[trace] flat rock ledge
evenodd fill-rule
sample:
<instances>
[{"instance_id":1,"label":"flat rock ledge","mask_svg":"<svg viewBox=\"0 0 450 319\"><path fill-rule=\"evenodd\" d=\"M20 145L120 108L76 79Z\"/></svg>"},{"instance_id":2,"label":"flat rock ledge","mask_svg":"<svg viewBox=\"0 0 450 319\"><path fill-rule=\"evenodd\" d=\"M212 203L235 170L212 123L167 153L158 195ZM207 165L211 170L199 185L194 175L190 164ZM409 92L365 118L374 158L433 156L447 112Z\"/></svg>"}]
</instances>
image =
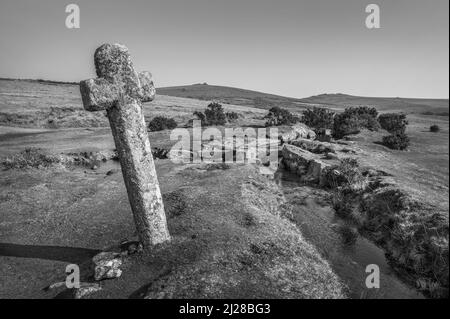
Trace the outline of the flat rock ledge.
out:
<instances>
[{"instance_id":1,"label":"flat rock ledge","mask_svg":"<svg viewBox=\"0 0 450 319\"><path fill-rule=\"evenodd\" d=\"M299 176L303 182L319 184L320 185L324 185L325 181L325 173L327 169L338 163L337 157L324 157L323 154L315 154L296 146L284 144L281 153L283 158L282 162L286 169Z\"/></svg>"}]
</instances>

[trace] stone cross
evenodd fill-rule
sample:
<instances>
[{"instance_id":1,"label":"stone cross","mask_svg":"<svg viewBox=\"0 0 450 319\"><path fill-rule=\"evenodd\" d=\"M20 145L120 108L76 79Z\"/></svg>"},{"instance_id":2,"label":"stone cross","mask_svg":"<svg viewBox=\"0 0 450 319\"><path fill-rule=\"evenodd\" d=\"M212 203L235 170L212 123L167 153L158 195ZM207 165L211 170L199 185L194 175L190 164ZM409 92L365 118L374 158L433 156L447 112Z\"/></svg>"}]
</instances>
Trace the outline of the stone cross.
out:
<instances>
[{"instance_id":1,"label":"stone cross","mask_svg":"<svg viewBox=\"0 0 450 319\"><path fill-rule=\"evenodd\" d=\"M128 49L124 45L114 44L104 44L96 50L94 58L98 78L81 81L80 87L84 108L88 111L97 111L106 110L122 169L122 172L140 241L146 248L170 240L164 208L156 173L150 144L142 109L142 102L148 102L154 100L155 90L152 80L152 75L148 72L137 73L134 69Z\"/></svg>"}]
</instances>

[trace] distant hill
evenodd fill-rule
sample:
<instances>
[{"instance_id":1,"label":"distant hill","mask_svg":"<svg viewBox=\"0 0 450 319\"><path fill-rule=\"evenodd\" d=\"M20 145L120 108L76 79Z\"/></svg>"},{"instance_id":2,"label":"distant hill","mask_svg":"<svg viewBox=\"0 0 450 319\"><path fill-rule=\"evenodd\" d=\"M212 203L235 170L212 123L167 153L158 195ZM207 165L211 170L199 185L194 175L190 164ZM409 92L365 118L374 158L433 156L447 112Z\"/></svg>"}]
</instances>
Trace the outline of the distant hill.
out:
<instances>
[{"instance_id":1,"label":"distant hill","mask_svg":"<svg viewBox=\"0 0 450 319\"><path fill-rule=\"evenodd\" d=\"M449 99L427 99L393 98L363 97L354 96L343 94L324 94L301 99L292 98L237 88L202 84L194 84L194 85L170 87L158 88L157 93L163 95L197 99L210 101L214 100L223 103L254 107L264 109L269 109L274 106L286 108L292 111L300 111L306 108L314 106L321 106L336 110L342 110L348 106L368 105L376 107L380 111L399 111L408 113L412 113L449 116Z\"/></svg>"},{"instance_id":2,"label":"distant hill","mask_svg":"<svg viewBox=\"0 0 450 319\"><path fill-rule=\"evenodd\" d=\"M226 104L231 104L240 106L253 107L267 110L275 106L277 106L288 109L293 112L300 112L305 109L315 106L324 107L338 111L342 110L349 106L367 105L376 107L381 112L401 112L428 115L449 116L449 99L418 99L393 97L366 97L354 96L343 94L323 94L306 98L293 98L244 89L230 87L210 85L206 84L198 84L181 86L157 88L157 94L175 97L188 98L206 101L216 101ZM21 80L0 78L1 81L21 81L35 83L55 85L78 86L78 83L68 82L62 82L46 80L33 80L25 79Z\"/></svg>"},{"instance_id":3,"label":"distant hill","mask_svg":"<svg viewBox=\"0 0 450 319\"><path fill-rule=\"evenodd\" d=\"M366 105L375 106L380 111L402 111L408 113L423 113L430 112L436 114L445 115L449 114L449 99L422 99L400 98L363 97L340 94L323 94L321 95L314 96L301 100L304 102L314 104L320 104L334 108L344 108L347 106Z\"/></svg>"},{"instance_id":4,"label":"distant hill","mask_svg":"<svg viewBox=\"0 0 450 319\"><path fill-rule=\"evenodd\" d=\"M157 94L196 99L208 101L217 101L223 103L245 106L254 107L264 109L269 109L274 106L277 106L289 108L293 107L298 108L301 101L300 99L289 98L281 96L254 91L230 87L208 85L206 84L194 84L194 85L171 87L157 88Z\"/></svg>"}]
</instances>

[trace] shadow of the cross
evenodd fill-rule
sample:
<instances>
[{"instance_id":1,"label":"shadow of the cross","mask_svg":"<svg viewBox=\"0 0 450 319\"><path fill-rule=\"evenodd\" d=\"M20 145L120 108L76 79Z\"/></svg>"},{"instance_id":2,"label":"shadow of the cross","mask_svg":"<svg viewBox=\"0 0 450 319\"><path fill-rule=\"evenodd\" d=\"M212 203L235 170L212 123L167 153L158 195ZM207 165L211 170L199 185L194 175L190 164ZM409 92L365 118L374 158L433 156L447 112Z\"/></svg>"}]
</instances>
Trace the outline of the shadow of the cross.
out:
<instances>
[{"instance_id":1,"label":"shadow of the cross","mask_svg":"<svg viewBox=\"0 0 450 319\"><path fill-rule=\"evenodd\" d=\"M71 247L49 246L23 245L6 243L5 243L0 243L0 256L16 257L23 258L32 258L67 262L75 264L79 264L91 258L100 252L100 250Z\"/></svg>"}]
</instances>

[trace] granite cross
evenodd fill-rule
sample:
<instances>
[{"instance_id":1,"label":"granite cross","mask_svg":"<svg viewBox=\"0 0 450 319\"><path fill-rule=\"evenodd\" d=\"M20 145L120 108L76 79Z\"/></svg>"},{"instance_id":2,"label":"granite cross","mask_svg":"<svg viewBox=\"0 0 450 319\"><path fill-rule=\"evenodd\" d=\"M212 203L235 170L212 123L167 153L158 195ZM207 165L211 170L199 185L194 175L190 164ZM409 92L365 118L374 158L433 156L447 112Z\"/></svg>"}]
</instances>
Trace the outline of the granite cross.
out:
<instances>
[{"instance_id":1,"label":"granite cross","mask_svg":"<svg viewBox=\"0 0 450 319\"><path fill-rule=\"evenodd\" d=\"M112 131L121 166L122 172L140 241L146 248L170 240L164 208L142 109L142 102L148 102L154 100L155 90L150 72L143 72L137 73L134 69L128 49L124 46L119 44L104 44L96 50L94 58L96 71L98 78L81 81L80 87L84 108L88 111L97 111L106 110Z\"/></svg>"}]
</instances>

